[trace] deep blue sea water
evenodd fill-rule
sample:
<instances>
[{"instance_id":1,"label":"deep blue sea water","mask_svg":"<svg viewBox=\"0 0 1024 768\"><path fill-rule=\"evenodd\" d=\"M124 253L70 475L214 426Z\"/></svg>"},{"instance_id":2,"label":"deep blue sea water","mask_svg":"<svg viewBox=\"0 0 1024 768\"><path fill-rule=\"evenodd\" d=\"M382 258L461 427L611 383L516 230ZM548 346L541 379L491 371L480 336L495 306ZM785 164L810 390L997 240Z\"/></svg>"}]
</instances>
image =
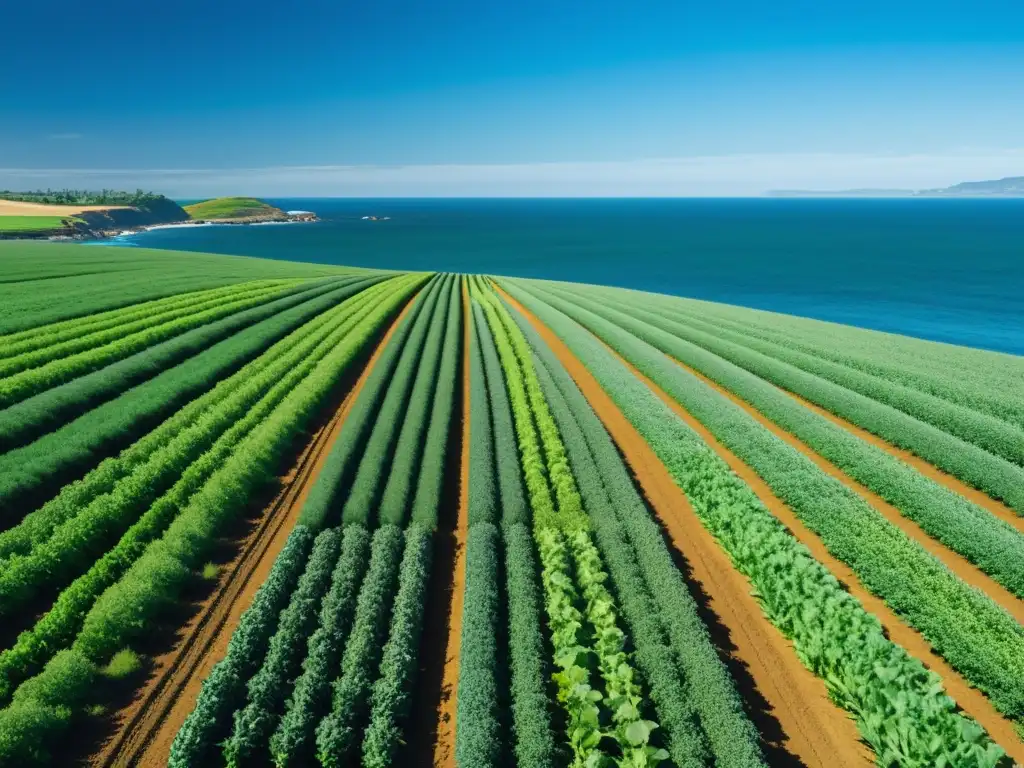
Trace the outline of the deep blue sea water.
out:
<instances>
[{"instance_id":1,"label":"deep blue sea water","mask_svg":"<svg viewBox=\"0 0 1024 768\"><path fill-rule=\"evenodd\" d=\"M120 244L396 269L474 272L601 283L731 303L1024 355L1024 200L861 199L485 200L404 200L291 199L269 201L287 210L313 210L323 218L322 223L163 229L117 239ZM391 221L363 221L363 215L391 216Z\"/></svg>"}]
</instances>

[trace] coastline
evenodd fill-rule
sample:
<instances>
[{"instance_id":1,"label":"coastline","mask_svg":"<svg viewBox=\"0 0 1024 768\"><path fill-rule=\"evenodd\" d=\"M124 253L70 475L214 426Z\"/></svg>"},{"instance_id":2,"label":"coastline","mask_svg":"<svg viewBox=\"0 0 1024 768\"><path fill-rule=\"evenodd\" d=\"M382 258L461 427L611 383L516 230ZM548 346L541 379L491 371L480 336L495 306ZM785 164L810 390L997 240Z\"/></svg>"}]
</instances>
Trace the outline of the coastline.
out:
<instances>
[{"instance_id":1,"label":"coastline","mask_svg":"<svg viewBox=\"0 0 1024 768\"><path fill-rule=\"evenodd\" d=\"M154 230L220 226L249 226L273 224L315 223L321 220L314 212L304 212L294 214L246 217L234 219L218 219L196 220L144 225L117 229L80 231L73 234L52 234L22 239L43 239L56 242L98 242Z\"/></svg>"}]
</instances>

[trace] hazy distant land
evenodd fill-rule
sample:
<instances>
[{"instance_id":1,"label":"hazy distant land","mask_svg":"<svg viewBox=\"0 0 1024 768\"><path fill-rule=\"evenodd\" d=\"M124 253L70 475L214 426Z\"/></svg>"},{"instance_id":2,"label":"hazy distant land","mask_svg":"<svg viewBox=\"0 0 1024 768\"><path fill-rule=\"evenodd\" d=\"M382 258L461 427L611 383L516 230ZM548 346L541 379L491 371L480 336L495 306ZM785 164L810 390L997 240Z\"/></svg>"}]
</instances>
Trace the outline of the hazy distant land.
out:
<instances>
[{"instance_id":1,"label":"hazy distant land","mask_svg":"<svg viewBox=\"0 0 1024 768\"><path fill-rule=\"evenodd\" d=\"M921 190L899 189L860 189L838 190L769 190L766 195L772 197L876 197L880 198L913 197L1024 197L1024 175L993 180L962 182L945 188Z\"/></svg>"}]
</instances>

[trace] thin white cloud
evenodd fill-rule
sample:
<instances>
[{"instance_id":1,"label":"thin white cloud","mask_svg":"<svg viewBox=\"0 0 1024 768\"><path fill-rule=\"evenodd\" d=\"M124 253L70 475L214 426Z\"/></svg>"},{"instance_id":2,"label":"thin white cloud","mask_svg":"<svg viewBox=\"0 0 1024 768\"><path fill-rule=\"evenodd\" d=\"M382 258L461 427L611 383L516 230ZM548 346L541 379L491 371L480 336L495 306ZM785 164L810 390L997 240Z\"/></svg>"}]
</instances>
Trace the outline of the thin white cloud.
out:
<instances>
[{"instance_id":1,"label":"thin white cloud","mask_svg":"<svg viewBox=\"0 0 1024 768\"><path fill-rule=\"evenodd\" d=\"M424 196L573 196L596 197L637 196L729 196L758 195L772 189L828 190L854 188L920 189L947 186L961 181L1024 175L1024 149L969 149L940 153L906 155L821 153L747 154L611 161L508 164L347 165L281 166L220 169L183 168L131 169L0 169L0 188L52 185L144 187L181 197L243 193L267 196Z\"/></svg>"},{"instance_id":2,"label":"thin white cloud","mask_svg":"<svg viewBox=\"0 0 1024 768\"><path fill-rule=\"evenodd\" d=\"M60 141L75 140L83 138L83 133L66 132L64 133L53 133L46 136L50 140Z\"/></svg>"}]
</instances>

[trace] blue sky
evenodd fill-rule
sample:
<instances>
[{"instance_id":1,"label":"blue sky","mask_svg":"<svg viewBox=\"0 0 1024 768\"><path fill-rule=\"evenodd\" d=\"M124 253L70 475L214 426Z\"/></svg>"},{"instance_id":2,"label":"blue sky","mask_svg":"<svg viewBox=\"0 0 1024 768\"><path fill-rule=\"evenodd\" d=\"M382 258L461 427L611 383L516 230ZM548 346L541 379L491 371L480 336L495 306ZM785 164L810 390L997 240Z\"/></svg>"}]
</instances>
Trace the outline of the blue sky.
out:
<instances>
[{"instance_id":1,"label":"blue sky","mask_svg":"<svg viewBox=\"0 0 1024 768\"><path fill-rule=\"evenodd\" d=\"M2 13L4 66L0 71L0 186L147 186L180 196L240 191L262 195L751 194L777 187L931 187L971 178L1024 174L1024 3L992 0L855 2L598 0L434 2L322 0L291 4L265 0L169 3L105 0L87 3L13 3Z\"/></svg>"}]
</instances>

